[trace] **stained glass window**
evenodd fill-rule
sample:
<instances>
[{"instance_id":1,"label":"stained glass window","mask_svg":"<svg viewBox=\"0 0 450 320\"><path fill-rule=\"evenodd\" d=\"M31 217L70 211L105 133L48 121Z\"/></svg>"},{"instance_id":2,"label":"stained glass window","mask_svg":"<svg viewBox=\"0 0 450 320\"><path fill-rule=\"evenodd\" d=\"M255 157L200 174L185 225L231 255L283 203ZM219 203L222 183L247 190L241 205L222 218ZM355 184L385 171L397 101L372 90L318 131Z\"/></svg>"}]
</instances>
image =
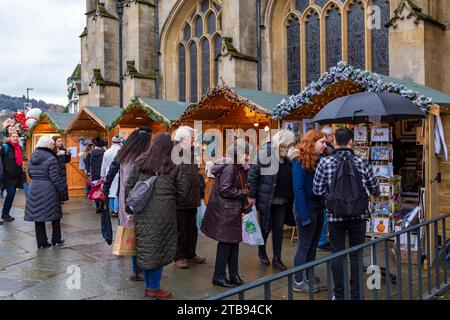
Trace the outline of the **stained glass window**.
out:
<instances>
[{"instance_id":1,"label":"stained glass window","mask_svg":"<svg viewBox=\"0 0 450 320\"><path fill-rule=\"evenodd\" d=\"M215 85L218 85L218 80L219 76L218 69L218 62L217 58L221 51L222 43L222 38L219 36L217 36L214 40L214 55L213 60L214 58L214 77Z\"/></svg>"},{"instance_id":2,"label":"stained glass window","mask_svg":"<svg viewBox=\"0 0 450 320\"><path fill-rule=\"evenodd\" d=\"M209 8L209 0L203 0L201 3L201 11L202 13L206 13Z\"/></svg>"},{"instance_id":3,"label":"stained glass window","mask_svg":"<svg viewBox=\"0 0 450 320\"><path fill-rule=\"evenodd\" d=\"M390 11L389 2L386 0L374 0L372 4L377 6L380 8L381 20L381 29L375 28L372 29L372 71L385 75L389 75L389 30L385 25L389 22L390 18Z\"/></svg>"},{"instance_id":4,"label":"stained glass window","mask_svg":"<svg viewBox=\"0 0 450 320\"><path fill-rule=\"evenodd\" d=\"M210 45L208 39L204 39L202 43L202 92L205 93L210 86Z\"/></svg>"},{"instance_id":5,"label":"stained glass window","mask_svg":"<svg viewBox=\"0 0 450 320\"><path fill-rule=\"evenodd\" d=\"M365 18L364 9L362 5L358 0L349 7L348 20L348 62L352 65L358 68L365 69Z\"/></svg>"},{"instance_id":6,"label":"stained glass window","mask_svg":"<svg viewBox=\"0 0 450 320\"><path fill-rule=\"evenodd\" d=\"M328 11L326 19L326 55L327 69L335 65L342 59L341 24L341 15L338 8L336 7Z\"/></svg>"},{"instance_id":7,"label":"stained glass window","mask_svg":"<svg viewBox=\"0 0 450 320\"><path fill-rule=\"evenodd\" d=\"M214 13L211 13L207 18L207 28L208 34L212 34L211 35L216 31L216 17Z\"/></svg>"},{"instance_id":8,"label":"stained glass window","mask_svg":"<svg viewBox=\"0 0 450 320\"><path fill-rule=\"evenodd\" d=\"M185 47L181 44L178 51L179 69L179 101L186 101L186 56Z\"/></svg>"},{"instance_id":9,"label":"stained glass window","mask_svg":"<svg viewBox=\"0 0 450 320\"><path fill-rule=\"evenodd\" d=\"M203 32L203 22L201 17L199 16L198 16L195 21L195 35L198 39L199 38L202 36Z\"/></svg>"},{"instance_id":10,"label":"stained glass window","mask_svg":"<svg viewBox=\"0 0 450 320\"><path fill-rule=\"evenodd\" d=\"M301 12L303 12L309 5L309 0L296 0L296 10L297 10Z\"/></svg>"},{"instance_id":11,"label":"stained glass window","mask_svg":"<svg viewBox=\"0 0 450 320\"><path fill-rule=\"evenodd\" d=\"M291 18L288 22L287 29L287 65L288 87L288 95L296 94L300 92L300 40L300 26L298 22L295 18Z\"/></svg>"},{"instance_id":12,"label":"stained glass window","mask_svg":"<svg viewBox=\"0 0 450 320\"><path fill-rule=\"evenodd\" d=\"M314 10L307 19L306 24L306 73L307 83L310 83L312 81L316 81L320 76L320 22L318 14Z\"/></svg>"},{"instance_id":13,"label":"stained glass window","mask_svg":"<svg viewBox=\"0 0 450 320\"><path fill-rule=\"evenodd\" d=\"M189 51L190 57L190 101L193 102L197 102L197 95L198 97L197 90L198 86L197 83L198 79L197 74L197 46L195 42L193 42L190 47Z\"/></svg>"},{"instance_id":14,"label":"stained glass window","mask_svg":"<svg viewBox=\"0 0 450 320\"><path fill-rule=\"evenodd\" d=\"M320 6L322 7L330 0L315 0L315 3Z\"/></svg>"},{"instance_id":15,"label":"stained glass window","mask_svg":"<svg viewBox=\"0 0 450 320\"><path fill-rule=\"evenodd\" d=\"M189 24L187 22L184 28L183 35L184 42L185 41L189 41L189 40L191 37L191 29Z\"/></svg>"}]
</instances>

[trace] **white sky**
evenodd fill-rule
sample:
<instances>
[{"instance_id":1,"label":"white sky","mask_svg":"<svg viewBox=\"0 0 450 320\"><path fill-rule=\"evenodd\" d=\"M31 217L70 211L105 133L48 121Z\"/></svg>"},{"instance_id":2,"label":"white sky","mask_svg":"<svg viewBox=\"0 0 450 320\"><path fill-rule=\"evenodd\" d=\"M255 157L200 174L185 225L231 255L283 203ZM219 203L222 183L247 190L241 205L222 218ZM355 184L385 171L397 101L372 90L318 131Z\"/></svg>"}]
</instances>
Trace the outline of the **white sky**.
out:
<instances>
[{"instance_id":1,"label":"white sky","mask_svg":"<svg viewBox=\"0 0 450 320\"><path fill-rule=\"evenodd\" d=\"M49 103L57 103L65 106L67 102L66 81L75 67L80 61L80 40L78 36L82 33L85 23L85 0L0 0L0 93L16 96L21 96L26 93L26 87L36 89L30 92L30 98L41 99Z\"/></svg>"}]
</instances>

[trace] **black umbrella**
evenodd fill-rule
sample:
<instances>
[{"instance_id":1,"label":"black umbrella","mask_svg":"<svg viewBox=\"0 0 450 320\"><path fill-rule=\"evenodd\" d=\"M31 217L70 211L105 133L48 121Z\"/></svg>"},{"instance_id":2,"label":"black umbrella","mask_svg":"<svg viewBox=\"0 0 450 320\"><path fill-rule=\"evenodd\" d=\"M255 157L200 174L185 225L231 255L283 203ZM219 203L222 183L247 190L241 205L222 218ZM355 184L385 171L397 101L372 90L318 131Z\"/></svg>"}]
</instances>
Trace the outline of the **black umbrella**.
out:
<instances>
[{"instance_id":1,"label":"black umbrella","mask_svg":"<svg viewBox=\"0 0 450 320\"><path fill-rule=\"evenodd\" d=\"M329 103L318 112L312 121L324 124L337 123L362 123L367 122L369 116L381 116L381 121L386 122L393 122L406 119L410 119L425 118L424 112L417 107L412 101L397 94L388 93L363 92L339 98Z\"/></svg>"}]
</instances>

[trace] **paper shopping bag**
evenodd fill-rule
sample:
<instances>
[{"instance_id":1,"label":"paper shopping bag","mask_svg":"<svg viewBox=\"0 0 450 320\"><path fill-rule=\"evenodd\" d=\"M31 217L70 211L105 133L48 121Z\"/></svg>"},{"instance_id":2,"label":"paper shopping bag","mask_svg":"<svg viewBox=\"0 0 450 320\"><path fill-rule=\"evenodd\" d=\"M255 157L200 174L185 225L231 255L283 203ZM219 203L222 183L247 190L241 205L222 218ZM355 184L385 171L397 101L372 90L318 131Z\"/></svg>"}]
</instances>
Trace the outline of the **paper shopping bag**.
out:
<instances>
[{"instance_id":1,"label":"paper shopping bag","mask_svg":"<svg viewBox=\"0 0 450 320\"><path fill-rule=\"evenodd\" d=\"M116 235L113 250L113 254L119 256L136 256L136 241L135 228L126 226L119 226Z\"/></svg>"}]
</instances>

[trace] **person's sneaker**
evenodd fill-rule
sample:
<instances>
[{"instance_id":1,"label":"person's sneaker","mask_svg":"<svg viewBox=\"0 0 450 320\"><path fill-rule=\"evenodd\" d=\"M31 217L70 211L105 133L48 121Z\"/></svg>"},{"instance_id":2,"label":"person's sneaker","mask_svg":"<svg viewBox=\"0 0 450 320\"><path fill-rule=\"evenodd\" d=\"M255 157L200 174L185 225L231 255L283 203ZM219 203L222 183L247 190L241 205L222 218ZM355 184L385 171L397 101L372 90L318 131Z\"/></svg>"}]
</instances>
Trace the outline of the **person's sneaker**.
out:
<instances>
[{"instance_id":1,"label":"person's sneaker","mask_svg":"<svg viewBox=\"0 0 450 320\"><path fill-rule=\"evenodd\" d=\"M299 283L295 281L294 280L294 284L293 291L298 292L305 293L309 293L310 287L309 283L306 279ZM318 288L317 289L315 285L313 288L313 293L315 293L319 291Z\"/></svg>"},{"instance_id":2,"label":"person's sneaker","mask_svg":"<svg viewBox=\"0 0 450 320\"><path fill-rule=\"evenodd\" d=\"M332 248L330 243L325 243L327 244L318 246L318 249L326 251L332 251Z\"/></svg>"},{"instance_id":3,"label":"person's sneaker","mask_svg":"<svg viewBox=\"0 0 450 320\"><path fill-rule=\"evenodd\" d=\"M111 217L116 218L118 218L118 212L113 212L115 211L111 212Z\"/></svg>"},{"instance_id":4,"label":"person's sneaker","mask_svg":"<svg viewBox=\"0 0 450 320\"><path fill-rule=\"evenodd\" d=\"M328 291L328 286L325 284L321 283L320 279L319 277L315 277L314 280L314 288L318 290L319 291Z\"/></svg>"},{"instance_id":5,"label":"person's sneaker","mask_svg":"<svg viewBox=\"0 0 450 320\"><path fill-rule=\"evenodd\" d=\"M15 221L15 218L14 218L10 216L4 216L6 217L2 217L2 220L5 222L11 222Z\"/></svg>"}]
</instances>

